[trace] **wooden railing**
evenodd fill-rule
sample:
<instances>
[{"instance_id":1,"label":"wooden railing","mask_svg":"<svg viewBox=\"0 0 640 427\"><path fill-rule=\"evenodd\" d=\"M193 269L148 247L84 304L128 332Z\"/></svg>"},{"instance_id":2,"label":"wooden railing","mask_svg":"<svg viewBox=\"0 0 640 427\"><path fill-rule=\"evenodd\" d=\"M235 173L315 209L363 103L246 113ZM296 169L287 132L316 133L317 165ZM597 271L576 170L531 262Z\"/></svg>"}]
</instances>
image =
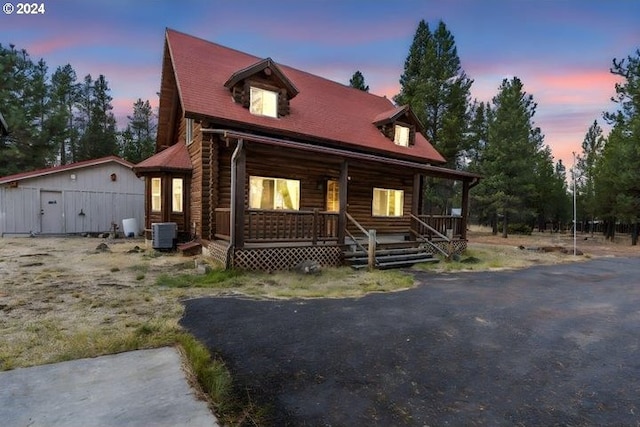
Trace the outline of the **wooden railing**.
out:
<instances>
[{"instance_id":1,"label":"wooden railing","mask_svg":"<svg viewBox=\"0 0 640 427\"><path fill-rule=\"evenodd\" d=\"M412 215L412 221L411 228L414 232L431 240L435 238L438 239L444 237L457 239L462 238L462 217L458 216L436 215L420 215L416 216Z\"/></svg>"},{"instance_id":2,"label":"wooden railing","mask_svg":"<svg viewBox=\"0 0 640 427\"><path fill-rule=\"evenodd\" d=\"M319 242L338 241L338 212L326 212L315 209L310 211L274 210L263 210L249 209L245 215L245 242L310 242L315 245Z\"/></svg>"}]
</instances>

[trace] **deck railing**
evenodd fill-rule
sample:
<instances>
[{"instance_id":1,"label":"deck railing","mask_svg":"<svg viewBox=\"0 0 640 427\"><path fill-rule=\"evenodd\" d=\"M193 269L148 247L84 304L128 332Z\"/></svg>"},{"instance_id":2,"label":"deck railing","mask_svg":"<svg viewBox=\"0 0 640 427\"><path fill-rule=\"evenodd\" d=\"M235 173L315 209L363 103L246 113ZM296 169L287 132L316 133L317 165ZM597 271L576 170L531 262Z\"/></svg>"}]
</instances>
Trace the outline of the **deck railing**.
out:
<instances>
[{"instance_id":1,"label":"deck railing","mask_svg":"<svg viewBox=\"0 0 640 427\"><path fill-rule=\"evenodd\" d=\"M265 242L309 242L315 245L319 242L338 241L338 213L321 211L317 209L304 211L278 210L266 210L248 209L245 215L245 242L250 243Z\"/></svg>"},{"instance_id":2,"label":"deck railing","mask_svg":"<svg viewBox=\"0 0 640 427\"><path fill-rule=\"evenodd\" d=\"M439 238L439 236L433 231L434 229L439 233L449 238L458 239L462 238L462 216L432 215L418 215L419 221L412 219L411 227L414 232L420 235L427 237L428 239ZM433 230L425 226L423 225L426 224L430 226Z\"/></svg>"}]
</instances>

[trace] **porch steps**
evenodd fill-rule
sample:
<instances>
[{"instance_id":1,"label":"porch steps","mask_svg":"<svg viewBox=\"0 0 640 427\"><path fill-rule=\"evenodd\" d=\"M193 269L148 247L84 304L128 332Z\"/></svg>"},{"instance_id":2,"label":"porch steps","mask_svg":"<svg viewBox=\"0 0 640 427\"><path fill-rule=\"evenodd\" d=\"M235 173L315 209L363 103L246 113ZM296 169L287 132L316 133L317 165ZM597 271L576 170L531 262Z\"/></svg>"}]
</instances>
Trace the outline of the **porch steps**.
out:
<instances>
[{"instance_id":1,"label":"porch steps","mask_svg":"<svg viewBox=\"0 0 640 427\"><path fill-rule=\"evenodd\" d=\"M177 250L184 256L192 256L197 255L202 253L202 244L196 241L189 241L191 242L182 243L177 245Z\"/></svg>"},{"instance_id":2,"label":"porch steps","mask_svg":"<svg viewBox=\"0 0 640 427\"><path fill-rule=\"evenodd\" d=\"M434 257L432 253L423 248L415 247L405 248L393 248L376 250L376 268L381 269L400 268L409 267L417 263L430 262L438 262L438 259ZM368 253L361 251L348 251L343 253L345 261L354 269L368 268Z\"/></svg>"}]
</instances>

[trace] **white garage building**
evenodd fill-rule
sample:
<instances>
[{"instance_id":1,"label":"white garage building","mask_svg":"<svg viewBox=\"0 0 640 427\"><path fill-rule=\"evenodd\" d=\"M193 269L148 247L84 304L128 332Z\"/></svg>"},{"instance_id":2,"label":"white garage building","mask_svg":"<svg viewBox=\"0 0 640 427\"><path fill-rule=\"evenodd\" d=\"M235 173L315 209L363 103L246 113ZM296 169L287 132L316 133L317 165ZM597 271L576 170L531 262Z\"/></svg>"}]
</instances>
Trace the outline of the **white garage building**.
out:
<instances>
[{"instance_id":1,"label":"white garage building","mask_svg":"<svg viewBox=\"0 0 640 427\"><path fill-rule=\"evenodd\" d=\"M102 158L8 176L0 178L0 236L27 234L42 234L46 235L108 232L113 230L113 223L118 225L118 231L123 231L123 220L127 219L128 226L135 225L137 235L144 223L144 181L136 176L132 170L134 165L116 156Z\"/></svg>"}]
</instances>

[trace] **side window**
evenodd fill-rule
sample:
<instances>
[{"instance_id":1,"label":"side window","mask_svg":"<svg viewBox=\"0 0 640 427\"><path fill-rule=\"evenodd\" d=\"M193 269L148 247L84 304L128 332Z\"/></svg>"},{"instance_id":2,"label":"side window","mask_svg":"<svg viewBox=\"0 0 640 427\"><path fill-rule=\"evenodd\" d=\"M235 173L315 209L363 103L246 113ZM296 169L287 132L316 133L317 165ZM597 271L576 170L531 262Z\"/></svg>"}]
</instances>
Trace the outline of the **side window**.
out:
<instances>
[{"instance_id":1,"label":"side window","mask_svg":"<svg viewBox=\"0 0 640 427\"><path fill-rule=\"evenodd\" d=\"M153 212L157 212L161 211L162 205L161 178L151 178L151 209Z\"/></svg>"},{"instance_id":2,"label":"side window","mask_svg":"<svg viewBox=\"0 0 640 427\"><path fill-rule=\"evenodd\" d=\"M172 178L172 212L183 212L183 178Z\"/></svg>"}]
</instances>

